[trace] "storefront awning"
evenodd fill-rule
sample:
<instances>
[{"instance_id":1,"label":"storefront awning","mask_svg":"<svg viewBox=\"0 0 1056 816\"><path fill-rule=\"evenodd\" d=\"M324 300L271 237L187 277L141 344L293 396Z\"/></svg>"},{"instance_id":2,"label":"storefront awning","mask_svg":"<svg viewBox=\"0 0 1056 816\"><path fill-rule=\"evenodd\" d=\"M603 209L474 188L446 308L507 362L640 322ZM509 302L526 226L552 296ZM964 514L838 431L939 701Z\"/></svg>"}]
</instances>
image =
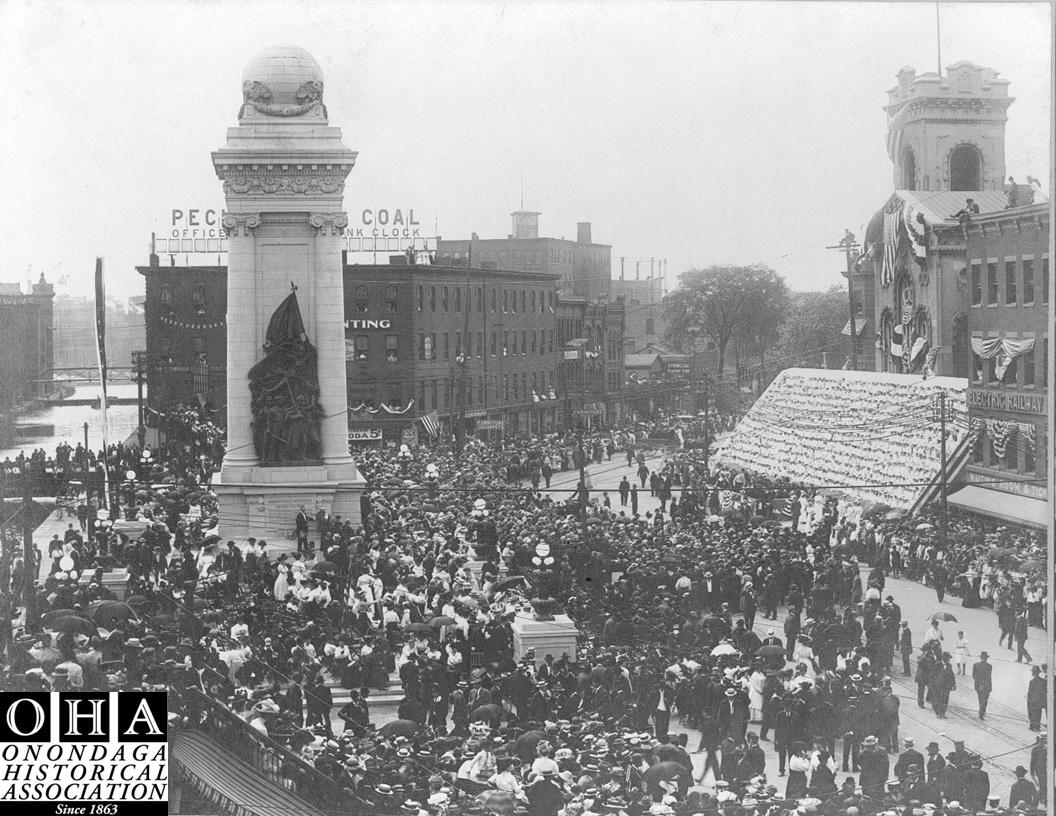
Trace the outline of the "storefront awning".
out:
<instances>
[{"instance_id":1,"label":"storefront awning","mask_svg":"<svg viewBox=\"0 0 1056 816\"><path fill-rule=\"evenodd\" d=\"M969 485L948 496L948 503L968 511L1009 522L1045 528L1053 517L1046 501L974 485Z\"/></svg>"}]
</instances>

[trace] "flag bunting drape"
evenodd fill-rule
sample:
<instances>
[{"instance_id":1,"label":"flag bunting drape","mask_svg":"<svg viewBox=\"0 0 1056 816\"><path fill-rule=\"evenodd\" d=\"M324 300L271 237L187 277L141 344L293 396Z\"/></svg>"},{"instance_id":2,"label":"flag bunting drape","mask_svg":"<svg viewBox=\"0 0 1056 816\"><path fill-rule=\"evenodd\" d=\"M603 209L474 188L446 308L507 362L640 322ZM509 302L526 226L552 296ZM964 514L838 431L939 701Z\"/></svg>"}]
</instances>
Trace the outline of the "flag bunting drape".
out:
<instances>
[{"instance_id":1,"label":"flag bunting drape","mask_svg":"<svg viewBox=\"0 0 1056 816\"><path fill-rule=\"evenodd\" d=\"M990 438L995 456L999 459L1004 459L1007 451L1007 446L1017 428L1017 423L988 419L986 422L987 433Z\"/></svg>"},{"instance_id":2,"label":"flag bunting drape","mask_svg":"<svg viewBox=\"0 0 1056 816\"><path fill-rule=\"evenodd\" d=\"M971 337L971 345L973 353L983 359L988 359L1002 355L1013 358L1031 351L1035 345L1035 338L1029 338L1018 340L998 337L992 338Z\"/></svg>"},{"instance_id":3,"label":"flag bunting drape","mask_svg":"<svg viewBox=\"0 0 1056 816\"><path fill-rule=\"evenodd\" d=\"M884 244L881 271L881 280L882 286L887 287L894 280L895 267L900 241L899 225L901 213L901 206L890 212L885 212L884 216L883 239Z\"/></svg>"},{"instance_id":4,"label":"flag bunting drape","mask_svg":"<svg viewBox=\"0 0 1056 816\"><path fill-rule=\"evenodd\" d=\"M927 250L927 240L921 216L913 205L908 205L903 208L903 223L910 240L910 244L915 257L920 264L926 260Z\"/></svg>"},{"instance_id":5,"label":"flag bunting drape","mask_svg":"<svg viewBox=\"0 0 1056 816\"><path fill-rule=\"evenodd\" d=\"M382 402L378 408L371 408L365 403L361 403L357 406L347 409L352 413L359 413L364 412L371 415L375 415L383 411L388 414L393 415L402 415L407 413L416 404L412 398L405 407L401 408L391 406Z\"/></svg>"},{"instance_id":6,"label":"flag bunting drape","mask_svg":"<svg viewBox=\"0 0 1056 816\"><path fill-rule=\"evenodd\" d=\"M1028 423L1023 423L1018 426L1019 433L1023 437L1025 448L1032 456L1036 456L1036 425Z\"/></svg>"}]
</instances>

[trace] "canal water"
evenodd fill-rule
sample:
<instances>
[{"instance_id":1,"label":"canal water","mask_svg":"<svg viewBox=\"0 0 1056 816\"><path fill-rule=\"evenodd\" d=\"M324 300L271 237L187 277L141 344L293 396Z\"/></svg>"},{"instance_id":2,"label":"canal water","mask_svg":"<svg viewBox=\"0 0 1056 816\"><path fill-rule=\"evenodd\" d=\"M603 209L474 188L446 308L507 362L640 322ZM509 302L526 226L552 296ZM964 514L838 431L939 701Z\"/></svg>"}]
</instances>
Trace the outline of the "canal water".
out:
<instances>
[{"instance_id":1,"label":"canal water","mask_svg":"<svg viewBox=\"0 0 1056 816\"><path fill-rule=\"evenodd\" d=\"M101 411L89 405L58 405L43 406L35 411L22 414L16 420L17 424L42 424L54 426L54 434L39 436L18 436L13 447L0 450L0 461L9 457L13 458L22 451L29 455L34 449L43 448L49 455L53 455L56 447L64 442L74 447L84 440L84 422L88 423L88 439L91 449L98 450L102 448L102 420ZM113 405L108 409L109 443L124 442L137 428L137 405ZM135 398L136 386L132 384L113 384L107 389L110 397ZM75 387L74 398L94 398L99 396L99 388L95 384Z\"/></svg>"}]
</instances>

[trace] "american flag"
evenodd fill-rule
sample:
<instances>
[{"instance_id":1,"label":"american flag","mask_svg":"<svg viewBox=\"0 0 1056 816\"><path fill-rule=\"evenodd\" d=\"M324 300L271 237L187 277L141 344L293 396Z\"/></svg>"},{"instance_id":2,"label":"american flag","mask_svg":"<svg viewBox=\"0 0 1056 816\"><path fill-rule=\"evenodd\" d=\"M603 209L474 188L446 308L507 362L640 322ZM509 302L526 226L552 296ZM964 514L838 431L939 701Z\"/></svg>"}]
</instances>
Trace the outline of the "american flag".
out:
<instances>
[{"instance_id":1,"label":"american flag","mask_svg":"<svg viewBox=\"0 0 1056 816\"><path fill-rule=\"evenodd\" d=\"M435 410L419 418L428 434L434 437L438 436L440 429L439 415L437 411Z\"/></svg>"}]
</instances>

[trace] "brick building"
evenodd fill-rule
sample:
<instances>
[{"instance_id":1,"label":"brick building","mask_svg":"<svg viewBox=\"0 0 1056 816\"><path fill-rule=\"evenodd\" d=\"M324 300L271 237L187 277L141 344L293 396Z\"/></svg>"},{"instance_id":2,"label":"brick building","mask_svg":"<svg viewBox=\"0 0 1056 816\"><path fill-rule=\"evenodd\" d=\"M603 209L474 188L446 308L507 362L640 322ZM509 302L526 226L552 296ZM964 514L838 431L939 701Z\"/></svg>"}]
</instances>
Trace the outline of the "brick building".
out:
<instances>
[{"instance_id":1,"label":"brick building","mask_svg":"<svg viewBox=\"0 0 1056 816\"><path fill-rule=\"evenodd\" d=\"M555 428L561 417L556 396L556 274L432 265L409 265L398 255L391 265L348 265L344 266L345 332L350 427L353 437L363 441L400 440L402 431L416 418L435 410L448 428L464 408L468 432L525 433ZM194 267L161 266L154 255L149 266L136 268L145 277L148 367L148 408L161 413L177 405L199 405L223 423L226 400L226 266Z\"/></svg>"},{"instance_id":2,"label":"brick building","mask_svg":"<svg viewBox=\"0 0 1056 816\"><path fill-rule=\"evenodd\" d=\"M972 361L968 395L969 421L975 440L967 466L968 486L951 497L951 502L985 515L1043 526L1052 516L1046 508L1046 475L1050 448L1046 417L1049 408L1048 355L1052 328L1048 318L1053 276L1049 253L1050 216L1048 204L1036 204L973 217L965 226L968 305L967 324Z\"/></svg>"},{"instance_id":3,"label":"brick building","mask_svg":"<svg viewBox=\"0 0 1056 816\"><path fill-rule=\"evenodd\" d=\"M19 283L0 283L0 413L50 393L54 357L52 333L54 325L53 314L54 287L41 274L40 281L32 285L29 293L23 293Z\"/></svg>"},{"instance_id":4,"label":"brick building","mask_svg":"<svg viewBox=\"0 0 1056 816\"><path fill-rule=\"evenodd\" d=\"M470 239L448 240L438 239L436 257L439 264L464 262L471 253L473 267L513 270L558 275L561 293L592 299L608 292L611 273L611 245L593 243L591 225L587 222L578 223L576 240L539 236L539 212L517 211L512 214L512 231L506 238L481 239L474 233Z\"/></svg>"},{"instance_id":5,"label":"brick building","mask_svg":"<svg viewBox=\"0 0 1056 816\"><path fill-rule=\"evenodd\" d=\"M612 302L605 296L590 301L586 298L561 295L557 302L558 362L558 398L563 401L566 425L571 426L578 417L588 423L620 423L624 413L624 350L625 309L622 297Z\"/></svg>"},{"instance_id":6,"label":"brick building","mask_svg":"<svg viewBox=\"0 0 1056 816\"><path fill-rule=\"evenodd\" d=\"M179 405L195 405L207 412L211 420L225 422L226 417L222 409L226 404L226 334L227 274L226 266L160 266L157 255L152 255L150 265L136 268L145 279L144 317L147 358L147 424L153 425L157 414Z\"/></svg>"},{"instance_id":7,"label":"brick building","mask_svg":"<svg viewBox=\"0 0 1056 816\"><path fill-rule=\"evenodd\" d=\"M854 326L863 350L874 344L873 370L897 373L920 373L928 364L937 375L969 377L971 365L968 331L969 284L965 262L968 236L964 227L965 215L1000 213L1006 206L1004 138L1008 109L1014 99L1008 95L1009 82L992 69L964 61L949 66L944 73L917 74L911 67L899 70L897 85L888 91L888 153L892 163L895 191L872 218L863 241L864 253L855 266L851 282L856 317Z\"/></svg>"}]
</instances>

